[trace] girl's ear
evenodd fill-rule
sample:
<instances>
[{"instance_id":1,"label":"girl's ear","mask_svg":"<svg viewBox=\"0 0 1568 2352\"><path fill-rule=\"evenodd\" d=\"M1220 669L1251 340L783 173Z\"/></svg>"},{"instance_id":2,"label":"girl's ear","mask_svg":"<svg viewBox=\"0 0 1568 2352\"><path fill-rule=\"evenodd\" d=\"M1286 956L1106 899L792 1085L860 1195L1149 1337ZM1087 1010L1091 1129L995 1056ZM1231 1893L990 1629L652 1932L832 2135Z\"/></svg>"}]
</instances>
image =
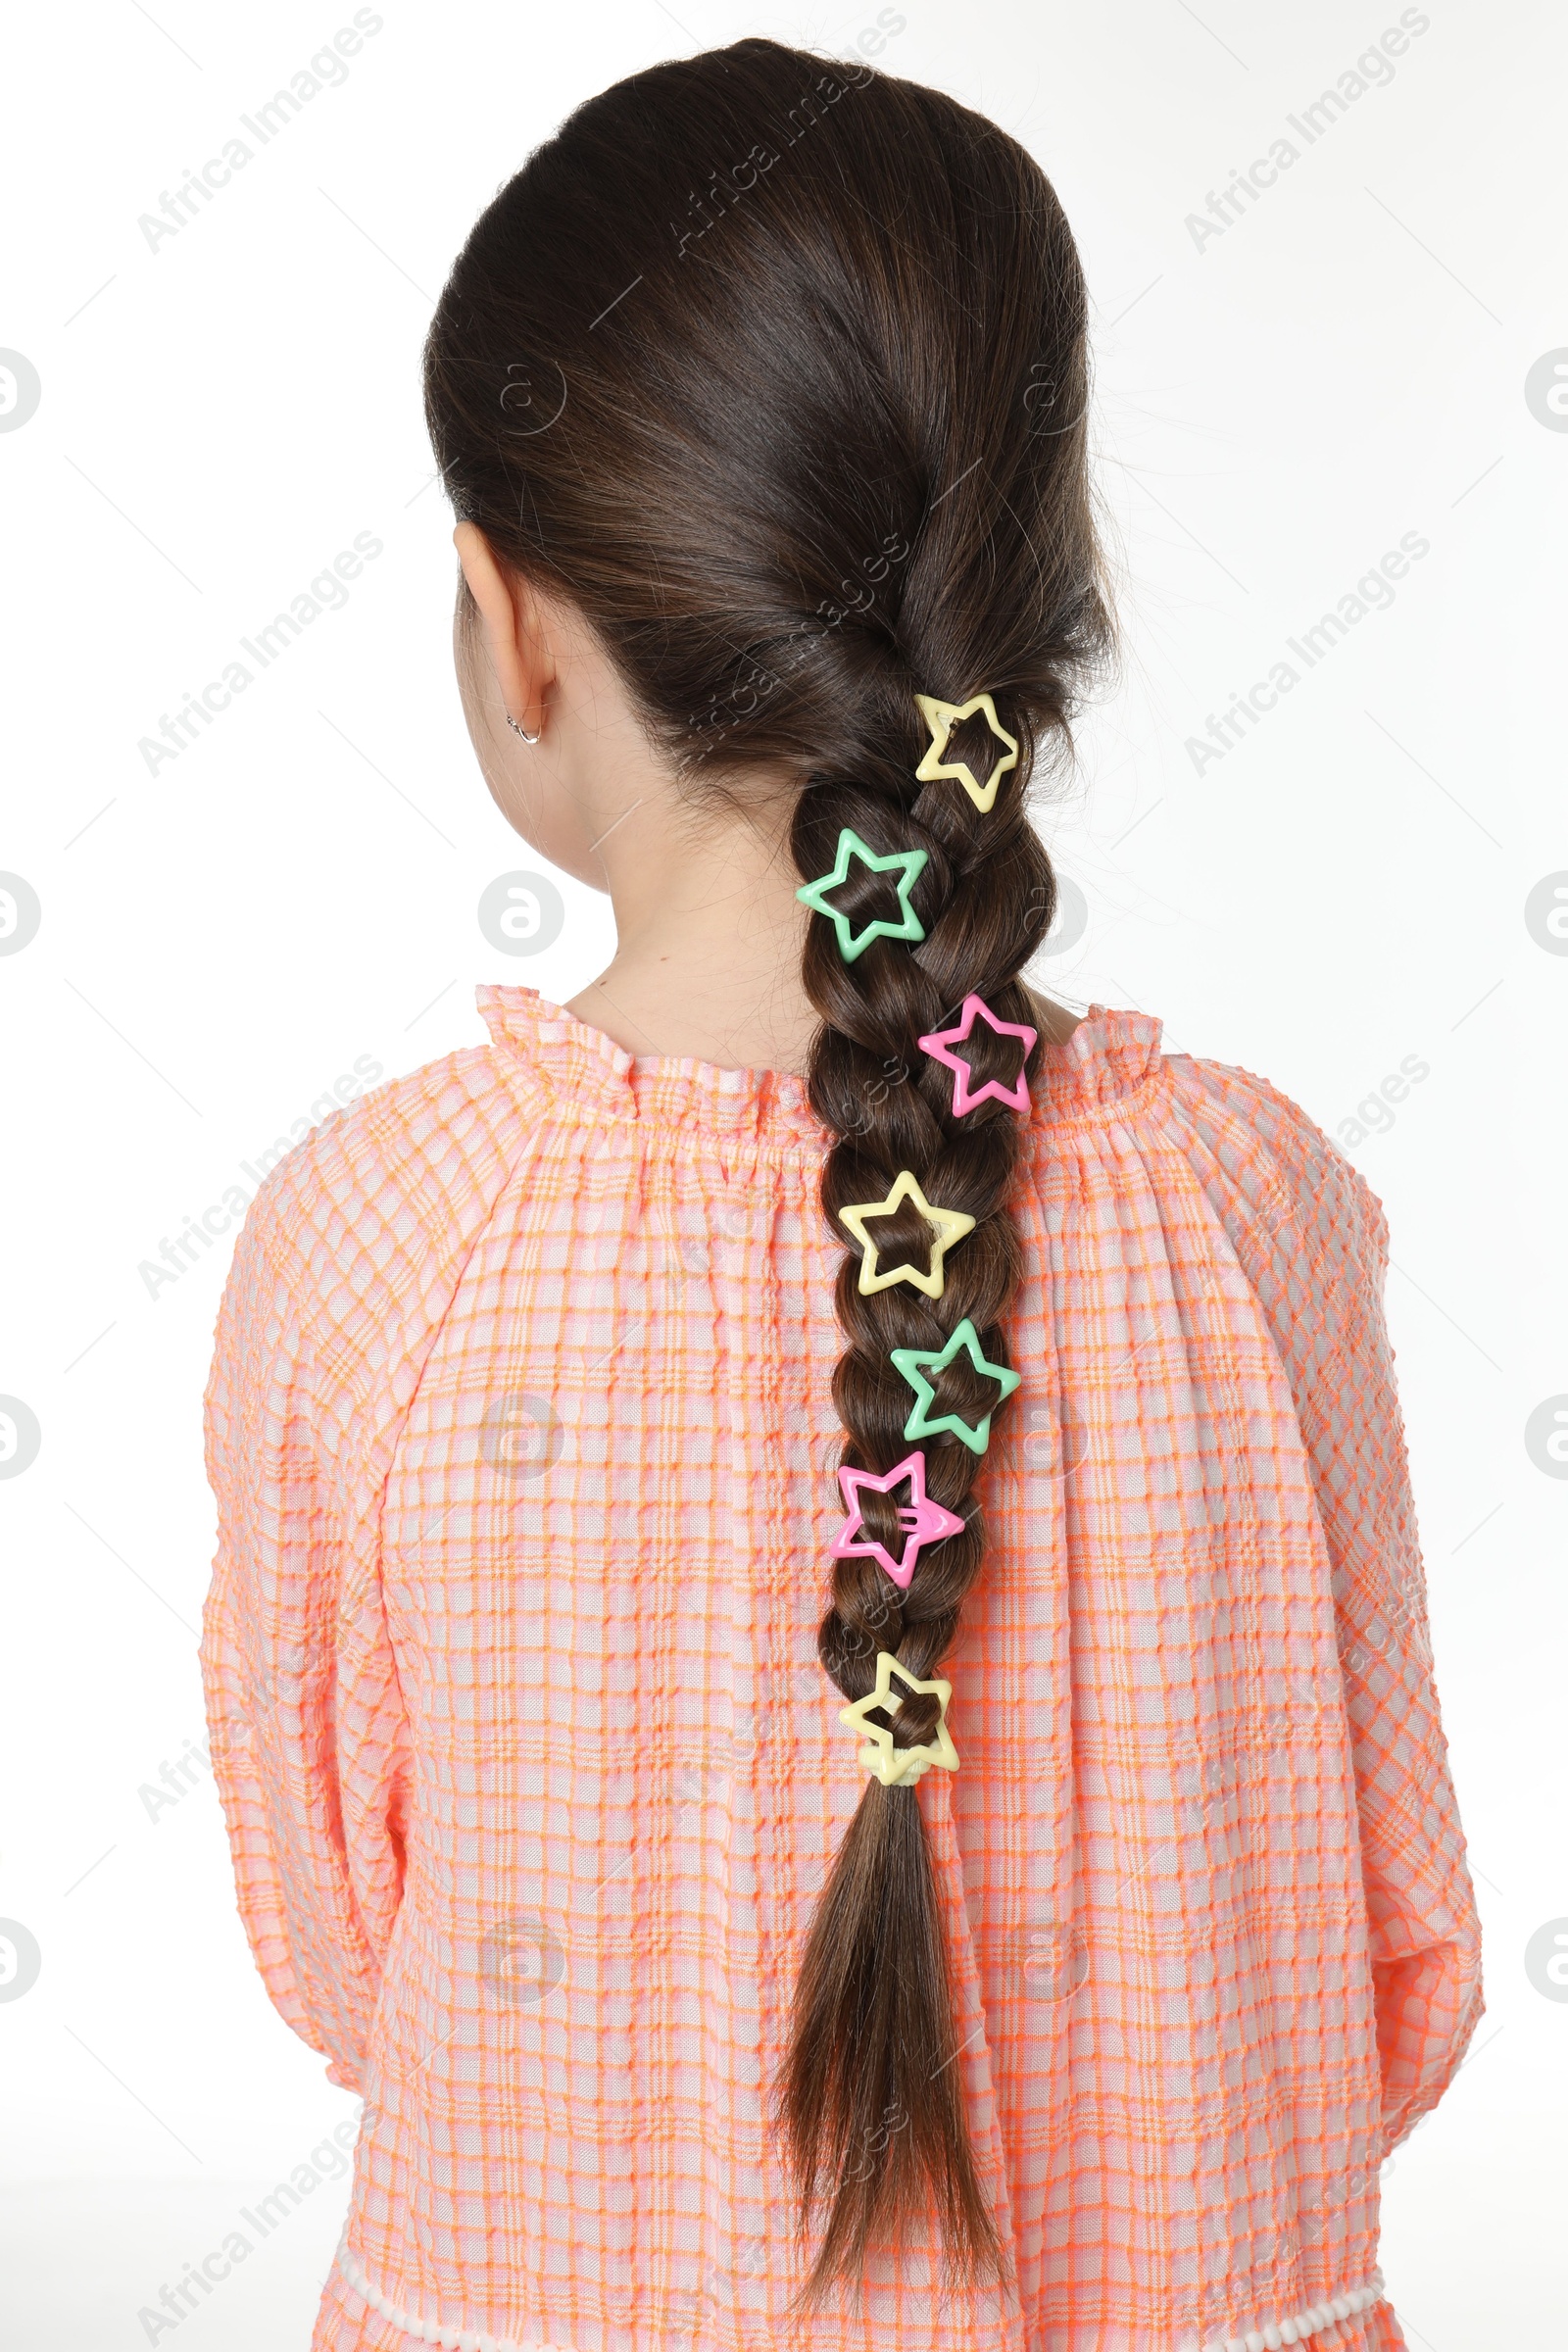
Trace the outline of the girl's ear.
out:
<instances>
[{"instance_id":1,"label":"girl's ear","mask_svg":"<svg viewBox=\"0 0 1568 2352\"><path fill-rule=\"evenodd\" d=\"M453 535L466 584L480 614L488 655L508 714L532 735L543 732L545 698L557 672L546 629L542 602L526 582L504 571L483 535L472 522L458 522Z\"/></svg>"}]
</instances>

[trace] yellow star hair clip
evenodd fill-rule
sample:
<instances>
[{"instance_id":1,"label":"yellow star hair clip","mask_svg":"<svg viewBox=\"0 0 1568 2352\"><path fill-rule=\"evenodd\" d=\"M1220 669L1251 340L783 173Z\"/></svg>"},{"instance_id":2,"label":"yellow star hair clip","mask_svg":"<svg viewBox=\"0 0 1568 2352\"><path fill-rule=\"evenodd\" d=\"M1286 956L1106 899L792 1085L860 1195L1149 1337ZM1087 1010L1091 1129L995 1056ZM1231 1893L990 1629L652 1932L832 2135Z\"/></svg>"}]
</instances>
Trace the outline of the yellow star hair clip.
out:
<instances>
[{"instance_id":1,"label":"yellow star hair clip","mask_svg":"<svg viewBox=\"0 0 1568 2352\"><path fill-rule=\"evenodd\" d=\"M861 1246L862 1253L858 1289L861 1295L869 1295L906 1280L930 1298L940 1298L945 1286L944 1252L974 1228L975 1217L929 1204L914 1175L906 1170L900 1172L886 1198L879 1201L848 1205L837 1213ZM923 1274L906 1262L885 1273L877 1270L877 1247L865 1230L866 1219L889 1216L907 1199L934 1233L930 1250L930 1271Z\"/></svg>"},{"instance_id":2,"label":"yellow star hair clip","mask_svg":"<svg viewBox=\"0 0 1568 2352\"><path fill-rule=\"evenodd\" d=\"M867 1743L860 1748L858 1759L862 1767L876 1776L884 1787L914 1783L933 1765L952 1772L958 1768L959 1758L947 1727L947 1711L952 1686L944 1679L918 1680L890 1652L878 1650L876 1687L862 1698L839 1710L839 1720L865 1735ZM866 1716L876 1708L894 1714L904 1704L902 1695L891 1690L891 1676L896 1672L909 1690L937 1695L941 1711L935 1741L896 1749L891 1728L869 1722Z\"/></svg>"},{"instance_id":3,"label":"yellow star hair clip","mask_svg":"<svg viewBox=\"0 0 1568 2352\"><path fill-rule=\"evenodd\" d=\"M916 779L923 782L952 778L959 781L979 811L988 813L994 806L1001 777L1017 765L1019 742L1001 726L991 695L983 692L960 706L919 694L914 697L933 737L915 771ZM984 787L979 783L965 761L946 762L941 758L955 726L982 711L993 735L1007 747L1005 754L998 759Z\"/></svg>"}]
</instances>

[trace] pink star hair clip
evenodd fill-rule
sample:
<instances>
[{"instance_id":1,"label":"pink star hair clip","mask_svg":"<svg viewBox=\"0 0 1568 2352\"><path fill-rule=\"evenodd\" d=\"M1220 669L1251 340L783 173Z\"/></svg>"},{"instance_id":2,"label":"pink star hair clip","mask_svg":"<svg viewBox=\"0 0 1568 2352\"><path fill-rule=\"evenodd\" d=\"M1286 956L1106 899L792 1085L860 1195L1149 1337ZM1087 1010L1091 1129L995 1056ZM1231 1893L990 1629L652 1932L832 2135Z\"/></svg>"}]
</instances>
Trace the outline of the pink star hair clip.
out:
<instances>
[{"instance_id":1,"label":"pink star hair clip","mask_svg":"<svg viewBox=\"0 0 1568 2352\"><path fill-rule=\"evenodd\" d=\"M967 1043L976 1017L981 1017L996 1035L1018 1037L1023 1046L1025 1062L1037 1040L1038 1032L1026 1024L1000 1021L977 994L970 993L964 1000L959 1022L956 1026L918 1039L920 1050L955 1072L953 1115L960 1118L991 1097L1025 1114L1030 1109L1030 1098L1022 1067L1014 1085L1009 1088L992 1079L972 1089L970 1065L952 1049Z\"/></svg>"},{"instance_id":2,"label":"pink star hair clip","mask_svg":"<svg viewBox=\"0 0 1568 2352\"><path fill-rule=\"evenodd\" d=\"M841 1558L864 1554L875 1557L901 1590L908 1589L918 1553L922 1545L962 1532L965 1521L925 1494L925 1454L915 1450L883 1476L846 1467L837 1473L849 1516L830 1546L832 1557ZM896 1561L882 1544L865 1537L859 1502L862 1488L886 1494L906 1478L910 1484L910 1504L899 1508L898 1517L906 1539L901 1558Z\"/></svg>"}]
</instances>

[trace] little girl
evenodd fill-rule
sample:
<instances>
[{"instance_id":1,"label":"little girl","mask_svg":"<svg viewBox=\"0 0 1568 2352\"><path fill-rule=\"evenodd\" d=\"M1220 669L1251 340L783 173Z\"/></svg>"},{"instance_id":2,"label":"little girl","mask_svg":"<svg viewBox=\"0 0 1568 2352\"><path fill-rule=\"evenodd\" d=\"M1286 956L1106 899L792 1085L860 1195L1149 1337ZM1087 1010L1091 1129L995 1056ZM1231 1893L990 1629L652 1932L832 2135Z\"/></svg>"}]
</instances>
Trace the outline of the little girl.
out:
<instances>
[{"instance_id":1,"label":"little girl","mask_svg":"<svg viewBox=\"0 0 1568 2352\"><path fill-rule=\"evenodd\" d=\"M1156 1019L1097 1004L1080 1020L1025 984L1056 899L1025 795L1068 756L1070 715L1111 641L1086 458L1086 291L1061 207L1023 148L939 92L755 40L634 75L582 107L482 214L428 335L425 401L464 572L455 635L468 727L491 793L542 857L612 896L619 945L609 969L564 1009L519 987L478 991L488 1036L328 1118L270 1177L247 1219L220 1314L207 1426L221 1534L203 1644L214 1750L255 1958L279 2011L364 2100L351 2211L314 2335L317 2352L398 2352L410 2342L527 2352L1247 2352L1400 2346L1377 2259L1379 2165L1443 2093L1481 2011L1477 1927L1433 1686L1420 1557L1381 1296L1388 1233L1376 1197L1299 1108L1245 1071L1162 1052Z\"/></svg>"}]
</instances>

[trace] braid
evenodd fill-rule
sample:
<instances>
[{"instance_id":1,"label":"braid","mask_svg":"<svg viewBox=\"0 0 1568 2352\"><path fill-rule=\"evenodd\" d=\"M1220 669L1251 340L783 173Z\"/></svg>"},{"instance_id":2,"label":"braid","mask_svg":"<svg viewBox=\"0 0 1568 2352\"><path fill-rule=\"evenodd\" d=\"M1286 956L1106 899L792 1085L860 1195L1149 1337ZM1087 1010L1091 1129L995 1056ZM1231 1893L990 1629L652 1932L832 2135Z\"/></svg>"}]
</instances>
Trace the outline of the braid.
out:
<instances>
[{"instance_id":1,"label":"braid","mask_svg":"<svg viewBox=\"0 0 1568 2352\"><path fill-rule=\"evenodd\" d=\"M837 1137L825 1160L820 1197L835 1231L847 1206L885 1198L903 1171L913 1174L926 1200L975 1220L944 1262L942 1296L930 1301L908 1282L862 1294L858 1250L839 1268L836 1306L848 1343L833 1379L846 1467L884 1475L908 1458L911 1390L891 1361L896 1348L937 1352L966 1319L988 1363L1007 1365L1002 1323L1018 1279L1021 1251L1006 1200L1021 1146L1016 1113L993 1097L958 1119L952 1075L919 1047L975 992L1003 1023L1029 1024L1031 1004L1019 977L1049 929L1055 894L1049 858L1024 814L1023 776L1010 771L985 814L955 780L914 781L926 737L911 695L904 740L874 780L815 784L799 802L791 846L803 876L823 873L847 825L878 853L923 850L927 860L909 895L926 936L912 949L884 937L847 962L826 920L812 922L804 954L804 983L822 1020L808 1074L812 1108ZM997 2236L968 2144L932 1863L914 1784L870 1780L834 1865L804 1956L781 2107L796 2154L804 2219L821 2198L830 2212L808 2296L858 2259L874 2232L929 2180L951 2243L974 2265L995 2264ZM864 1549L840 1558L817 1643L824 1670L851 1702L872 1692L882 1650L917 1680L930 1680L955 1643L964 1598L980 1570L985 1539L974 1487L981 1457L950 1433L925 1440L925 1492L961 1521L959 1531L920 1546L906 1590ZM998 1384L961 1354L939 1377L927 1419L956 1413L971 1426L999 1408ZM932 1230L908 1200L874 1225L880 1266L924 1265ZM902 1702L890 1722L895 1751L927 1742L938 1728L939 1700L901 1685ZM976 1083L1019 1075L1019 1043L980 1032L963 1047ZM896 1554L903 1541L895 1497L861 1485L857 1497L865 1536ZM888 912L885 877L868 875L832 895L858 924ZM992 760L969 747L970 727L954 742L983 778Z\"/></svg>"}]
</instances>

